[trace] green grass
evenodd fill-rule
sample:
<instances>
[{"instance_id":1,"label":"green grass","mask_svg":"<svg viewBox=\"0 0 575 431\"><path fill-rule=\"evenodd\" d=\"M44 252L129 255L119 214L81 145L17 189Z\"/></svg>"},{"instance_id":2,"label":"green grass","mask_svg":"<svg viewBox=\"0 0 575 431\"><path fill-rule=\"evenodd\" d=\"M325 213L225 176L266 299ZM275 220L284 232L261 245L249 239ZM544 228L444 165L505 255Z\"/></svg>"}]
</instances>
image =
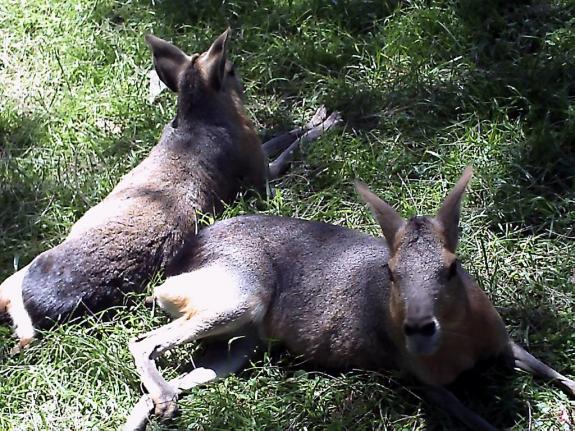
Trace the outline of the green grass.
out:
<instances>
[{"instance_id":1,"label":"green grass","mask_svg":"<svg viewBox=\"0 0 575 431\"><path fill-rule=\"evenodd\" d=\"M142 38L148 31L169 39L191 52L204 49L229 23L234 29L231 51L244 80L248 110L266 137L300 123L321 103L343 112L347 126L306 148L302 160L277 185L277 195L266 203L244 196L223 215L258 212L322 220L378 234L375 224L352 190L350 180L361 177L405 215L432 213L467 163L477 170L463 212L460 253L465 264L496 304L507 308L504 318L515 339L566 375L575 376L575 286L570 280L575 260L575 0L525 1L308 1L72 0L3 0L0 9L0 280L64 238L72 223L107 194L120 177L144 158L175 110L174 96L164 93L153 105L147 102L147 75L152 60ZM421 400L409 381L394 373L382 375L358 371L332 375L297 367L297 359L284 354L265 356L241 374L183 396L179 420L153 429L460 429L460 425ZM47 333L25 355L0 359L0 430L117 430L141 392L126 344L130 338L166 320L141 306L120 310L111 319L89 318L80 324L64 325ZM471 385L460 385L457 392L465 403L499 426L513 429L566 430L575 425L574 402L552 386L524 374L505 375L501 370L488 369ZM179 359L190 358L184 349L161 362L166 373L172 375ZM0 327L0 348L5 354L12 342L8 327Z\"/></svg>"}]
</instances>

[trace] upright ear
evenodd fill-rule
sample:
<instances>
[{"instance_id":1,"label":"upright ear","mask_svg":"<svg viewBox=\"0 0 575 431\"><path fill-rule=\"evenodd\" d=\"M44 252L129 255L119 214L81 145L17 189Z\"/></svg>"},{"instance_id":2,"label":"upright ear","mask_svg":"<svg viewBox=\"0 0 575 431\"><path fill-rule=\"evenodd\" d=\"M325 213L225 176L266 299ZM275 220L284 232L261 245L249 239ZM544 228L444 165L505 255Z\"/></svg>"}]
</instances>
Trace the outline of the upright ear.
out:
<instances>
[{"instance_id":1,"label":"upright ear","mask_svg":"<svg viewBox=\"0 0 575 431\"><path fill-rule=\"evenodd\" d=\"M388 243L391 247L393 245L397 231L404 226L405 222L401 216L389 205L368 189L368 187L363 183L359 181L354 182L356 189L363 201L367 203L379 224Z\"/></svg>"},{"instance_id":2,"label":"upright ear","mask_svg":"<svg viewBox=\"0 0 575 431\"><path fill-rule=\"evenodd\" d=\"M231 28L229 28L217 38L206 53L205 57L202 61L202 65L207 77L208 81L213 88L217 90L221 89L223 85L225 77L225 69L227 57L227 49L229 37L231 32Z\"/></svg>"},{"instance_id":3,"label":"upright ear","mask_svg":"<svg viewBox=\"0 0 575 431\"><path fill-rule=\"evenodd\" d=\"M172 44L158 37L149 34L144 37L153 52L153 59L155 68L158 75L164 84L174 92L178 92L178 86L179 76L189 63L191 59L184 52Z\"/></svg>"},{"instance_id":4,"label":"upright ear","mask_svg":"<svg viewBox=\"0 0 575 431\"><path fill-rule=\"evenodd\" d=\"M460 211L461 201L467 185L472 177L473 171L472 166L467 166L467 167L458 181L446 198L443 203L437 214L436 219L443 228L446 242L446 248L453 253L455 253L458 241L458 227L460 216Z\"/></svg>"}]
</instances>

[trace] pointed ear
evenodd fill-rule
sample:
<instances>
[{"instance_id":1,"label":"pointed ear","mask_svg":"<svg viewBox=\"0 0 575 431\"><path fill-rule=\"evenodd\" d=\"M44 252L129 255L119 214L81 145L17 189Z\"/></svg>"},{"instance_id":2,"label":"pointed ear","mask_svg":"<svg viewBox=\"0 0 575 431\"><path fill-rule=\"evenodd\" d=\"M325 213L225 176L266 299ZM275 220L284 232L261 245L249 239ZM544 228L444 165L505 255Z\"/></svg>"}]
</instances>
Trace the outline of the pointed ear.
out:
<instances>
[{"instance_id":1,"label":"pointed ear","mask_svg":"<svg viewBox=\"0 0 575 431\"><path fill-rule=\"evenodd\" d=\"M401 216L389 205L368 189L368 187L363 183L356 180L354 183L356 190L361 197L363 201L367 203L376 219L377 220L390 247L393 245L397 231L404 226L405 222Z\"/></svg>"},{"instance_id":2,"label":"pointed ear","mask_svg":"<svg viewBox=\"0 0 575 431\"><path fill-rule=\"evenodd\" d=\"M149 34L144 37L153 52L153 59L155 68L158 75L164 84L174 92L178 92L178 86L179 76L189 63L190 59L184 52L172 44L158 37Z\"/></svg>"},{"instance_id":3,"label":"pointed ear","mask_svg":"<svg viewBox=\"0 0 575 431\"><path fill-rule=\"evenodd\" d=\"M436 219L443 228L446 242L446 248L453 253L455 253L458 241L458 228L460 216L460 211L461 201L467 185L472 177L473 171L472 166L467 166L461 177L446 198L443 203L437 214Z\"/></svg>"},{"instance_id":4,"label":"pointed ear","mask_svg":"<svg viewBox=\"0 0 575 431\"><path fill-rule=\"evenodd\" d=\"M203 64L203 68L207 76L208 81L213 88L217 90L221 89L223 85L225 77L225 69L227 57L227 50L228 42L231 30L228 26L228 29L217 38L206 53L205 58L202 62Z\"/></svg>"}]
</instances>

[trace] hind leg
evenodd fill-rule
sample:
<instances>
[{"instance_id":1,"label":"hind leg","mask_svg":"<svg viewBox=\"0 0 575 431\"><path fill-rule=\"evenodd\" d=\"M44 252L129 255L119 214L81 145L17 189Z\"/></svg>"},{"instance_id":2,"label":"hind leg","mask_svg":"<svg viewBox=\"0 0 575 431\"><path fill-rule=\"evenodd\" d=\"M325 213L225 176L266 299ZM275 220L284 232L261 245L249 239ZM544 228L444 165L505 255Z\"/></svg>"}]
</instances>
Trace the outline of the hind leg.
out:
<instances>
[{"instance_id":1,"label":"hind leg","mask_svg":"<svg viewBox=\"0 0 575 431\"><path fill-rule=\"evenodd\" d=\"M534 375L546 378L556 383L566 392L572 397L575 397L575 381L574 381L559 373L532 355L513 341L511 341L509 351L505 353L505 357L509 360L510 365Z\"/></svg>"},{"instance_id":2,"label":"hind leg","mask_svg":"<svg viewBox=\"0 0 575 431\"><path fill-rule=\"evenodd\" d=\"M272 162L269 165L269 179L275 179L282 175L289 167L290 164L293 159L294 152L298 149L301 144L313 141L317 139L326 131L337 125L341 122L341 115L337 112L333 112L328 118L316 126L305 132L302 136L297 139Z\"/></svg>"},{"instance_id":3,"label":"hind leg","mask_svg":"<svg viewBox=\"0 0 575 431\"><path fill-rule=\"evenodd\" d=\"M155 359L165 352L179 345L203 338L223 334L230 334L247 325L259 321L266 307L256 287L245 282L240 273L235 273L226 266L212 265L193 272L169 278L164 284L170 288L159 287L156 292L157 302L171 314L179 317L175 321L141 336L130 343L129 348L134 358L137 370L155 406L155 413L163 417L169 417L175 412L178 392L174 386L165 381L156 367Z\"/></svg>"},{"instance_id":4,"label":"hind leg","mask_svg":"<svg viewBox=\"0 0 575 431\"><path fill-rule=\"evenodd\" d=\"M197 367L190 372L171 380L169 384L173 387L178 395L184 391L200 385L208 383L214 380L223 378L230 374L241 370L249 360L257 351L260 343L256 334L249 334L224 344L220 343L208 346L202 357L196 363ZM127 421L123 428L124 431L135 431L145 429L148 418L154 407L154 403L149 395L143 395L137 404L133 408Z\"/></svg>"},{"instance_id":5,"label":"hind leg","mask_svg":"<svg viewBox=\"0 0 575 431\"><path fill-rule=\"evenodd\" d=\"M0 312L6 312L9 316L13 325L15 334L19 340L16 345L12 348L11 353L15 354L19 352L30 344L34 338L36 334L30 315L25 308L22 293L22 287L23 281L29 267L29 265L8 277L0 286Z\"/></svg>"},{"instance_id":6,"label":"hind leg","mask_svg":"<svg viewBox=\"0 0 575 431\"><path fill-rule=\"evenodd\" d=\"M327 117L327 109L322 105L316 112L310 121L303 127L299 127L294 129L289 132L273 138L262 144L264 152L268 158L285 150L292 143L307 131L321 124Z\"/></svg>"}]
</instances>

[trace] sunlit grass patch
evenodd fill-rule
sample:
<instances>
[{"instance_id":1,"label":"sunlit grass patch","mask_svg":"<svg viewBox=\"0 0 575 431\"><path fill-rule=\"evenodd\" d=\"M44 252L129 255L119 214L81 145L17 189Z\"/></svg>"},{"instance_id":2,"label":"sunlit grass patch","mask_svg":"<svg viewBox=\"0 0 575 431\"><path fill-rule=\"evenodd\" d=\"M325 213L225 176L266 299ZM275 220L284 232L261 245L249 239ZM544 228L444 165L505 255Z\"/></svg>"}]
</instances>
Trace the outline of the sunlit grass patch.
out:
<instances>
[{"instance_id":1,"label":"sunlit grass patch","mask_svg":"<svg viewBox=\"0 0 575 431\"><path fill-rule=\"evenodd\" d=\"M68 229L86 210L107 195L119 178L144 158L175 111L175 98L167 92L149 103L147 73L152 63L142 35L149 32L174 41L191 53L202 49L229 24L233 27L231 54L245 83L248 111L266 137L305 121L321 103L343 112L345 127L304 148L301 158L284 178L274 183L275 196L259 200L246 193L222 217L255 212L322 220L376 234L379 230L350 184L355 178L365 181L406 216L432 213L468 163L476 170L463 208L460 259L499 307L515 339L568 376L575 376L575 285L569 280L575 267L575 107L574 2L561 0L519 2L477 1L269 1L99 0L5 1L0 4L0 274L2 279L66 236ZM411 382L394 373L382 375L359 371L331 374L298 366L297 357L265 354L240 374L183 396L180 417L170 424L153 423L153 429L419 429L460 429L460 425L422 401ZM13 341L6 327L0 328L0 430L117 430L142 392L126 345L127 340L167 320L144 306L121 308L106 318L96 316L49 331L22 356L4 356ZM502 371L486 370L479 386L458 388L463 401L499 427L565 430L574 427L573 402L551 385L519 373L507 377ZM180 361L187 361L192 348L180 349L160 364L172 377Z\"/></svg>"}]
</instances>

